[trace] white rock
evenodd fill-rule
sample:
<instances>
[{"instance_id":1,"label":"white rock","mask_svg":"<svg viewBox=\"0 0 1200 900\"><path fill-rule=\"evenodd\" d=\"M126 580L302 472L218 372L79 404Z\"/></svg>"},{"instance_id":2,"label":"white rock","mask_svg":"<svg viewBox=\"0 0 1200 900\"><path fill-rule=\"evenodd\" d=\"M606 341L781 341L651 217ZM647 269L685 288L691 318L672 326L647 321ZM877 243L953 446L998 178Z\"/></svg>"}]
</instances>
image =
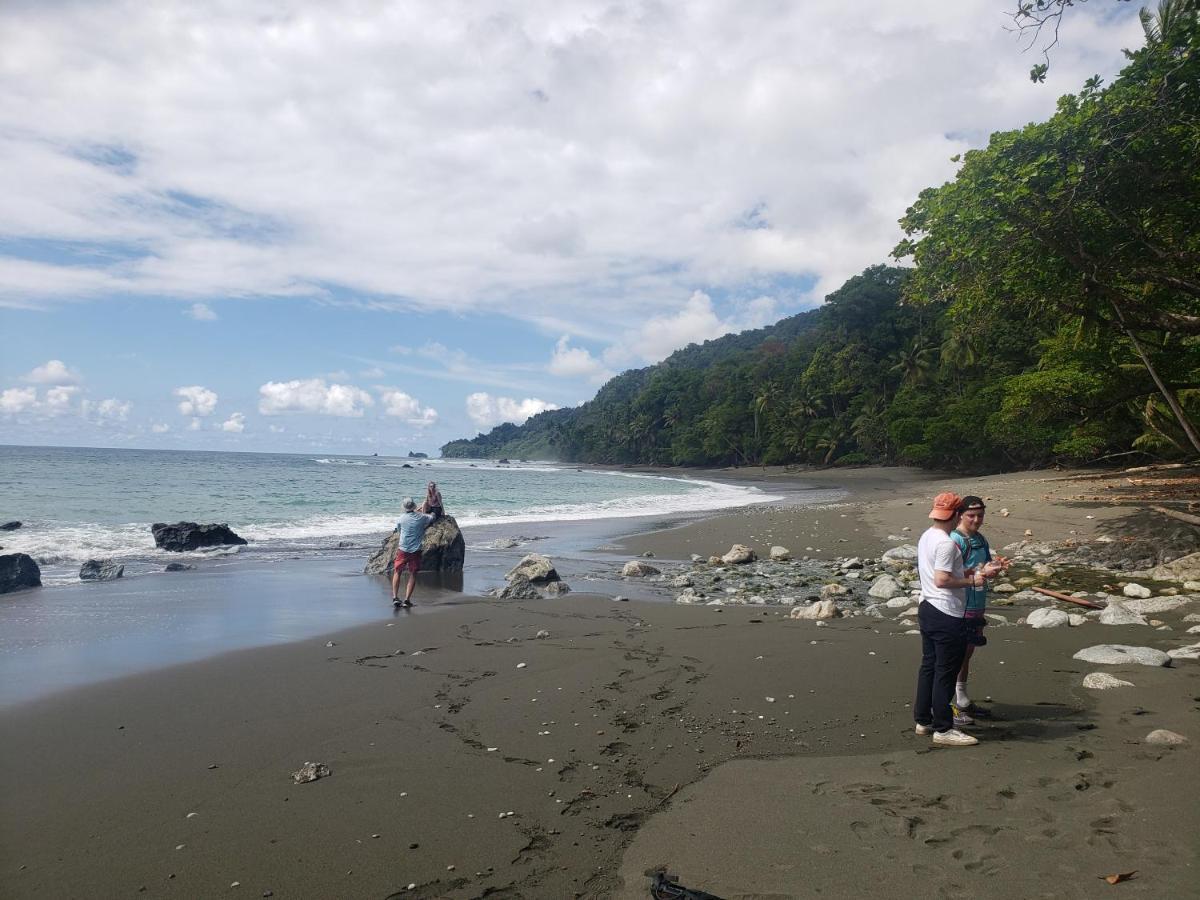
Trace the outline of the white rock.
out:
<instances>
[{"instance_id":1,"label":"white rock","mask_svg":"<svg viewBox=\"0 0 1200 900\"><path fill-rule=\"evenodd\" d=\"M770 552L770 556L772 560L781 561L785 561L791 559L791 553L789 549L782 546L776 545L771 547Z\"/></svg>"},{"instance_id":2,"label":"white rock","mask_svg":"<svg viewBox=\"0 0 1200 900\"><path fill-rule=\"evenodd\" d=\"M1032 568L1033 573L1040 577L1049 577L1054 575L1056 570L1048 564L1042 563L1035 563Z\"/></svg>"},{"instance_id":3,"label":"white rock","mask_svg":"<svg viewBox=\"0 0 1200 900\"><path fill-rule=\"evenodd\" d=\"M1174 660L1200 660L1200 643L1196 643L1168 651L1169 657Z\"/></svg>"},{"instance_id":4,"label":"white rock","mask_svg":"<svg viewBox=\"0 0 1200 900\"><path fill-rule=\"evenodd\" d=\"M1147 625L1146 620L1141 616L1127 609L1124 603L1112 601L1105 609L1100 612L1099 618L1100 624L1111 625Z\"/></svg>"},{"instance_id":5,"label":"white rock","mask_svg":"<svg viewBox=\"0 0 1200 900\"><path fill-rule=\"evenodd\" d=\"M322 763L305 762L300 769L292 774L293 781L297 784L303 784L312 782L328 776L332 773L329 767Z\"/></svg>"},{"instance_id":6,"label":"white rock","mask_svg":"<svg viewBox=\"0 0 1200 900\"><path fill-rule=\"evenodd\" d=\"M868 591L869 596L883 600L889 600L900 595L905 593L904 590L893 576L888 574L882 574L872 584Z\"/></svg>"},{"instance_id":7,"label":"white rock","mask_svg":"<svg viewBox=\"0 0 1200 900\"><path fill-rule=\"evenodd\" d=\"M1018 591L1018 589L1015 585L1005 582L995 586L993 590L998 593L1014 593Z\"/></svg>"},{"instance_id":8,"label":"white rock","mask_svg":"<svg viewBox=\"0 0 1200 900\"><path fill-rule=\"evenodd\" d=\"M734 544L728 552L721 557L722 562L726 564L745 564L755 561L757 557L754 551L750 548L742 544Z\"/></svg>"},{"instance_id":9,"label":"white rock","mask_svg":"<svg viewBox=\"0 0 1200 900\"><path fill-rule=\"evenodd\" d=\"M788 616L793 619L824 620L834 618L841 615L833 599L824 599L803 607L793 607Z\"/></svg>"},{"instance_id":10,"label":"white rock","mask_svg":"<svg viewBox=\"0 0 1200 900\"><path fill-rule=\"evenodd\" d=\"M516 664L516 669L523 669L527 667L527 664L523 662Z\"/></svg>"},{"instance_id":11,"label":"white rock","mask_svg":"<svg viewBox=\"0 0 1200 900\"><path fill-rule=\"evenodd\" d=\"M652 566L638 560L631 560L624 564L621 574L627 577L642 577L659 574L660 570Z\"/></svg>"},{"instance_id":12,"label":"white rock","mask_svg":"<svg viewBox=\"0 0 1200 900\"><path fill-rule=\"evenodd\" d=\"M1176 746L1188 743L1188 738L1175 732L1164 729L1156 729L1148 734L1144 739L1145 743L1168 746Z\"/></svg>"},{"instance_id":13,"label":"white rock","mask_svg":"<svg viewBox=\"0 0 1200 900\"><path fill-rule=\"evenodd\" d=\"M1010 511L1006 508L1001 508L998 513L1003 517L1007 517L1010 515Z\"/></svg>"},{"instance_id":14,"label":"white rock","mask_svg":"<svg viewBox=\"0 0 1200 900\"><path fill-rule=\"evenodd\" d=\"M822 600L826 600L834 597L847 595L848 589L839 584L833 583L824 585L821 590L820 595Z\"/></svg>"},{"instance_id":15,"label":"white rock","mask_svg":"<svg viewBox=\"0 0 1200 900\"><path fill-rule=\"evenodd\" d=\"M1126 597L1135 598L1149 598L1153 593L1147 588L1141 585L1134 583L1127 583L1123 589L1123 593Z\"/></svg>"},{"instance_id":16,"label":"white rock","mask_svg":"<svg viewBox=\"0 0 1200 900\"><path fill-rule=\"evenodd\" d=\"M1192 634L1200 634L1200 625L1193 625L1187 629L1185 633Z\"/></svg>"},{"instance_id":17,"label":"white rock","mask_svg":"<svg viewBox=\"0 0 1200 900\"><path fill-rule=\"evenodd\" d=\"M672 587L681 588L692 587L694 582L691 576L686 573L684 573L677 576L670 582Z\"/></svg>"},{"instance_id":18,"label":"white rock","mask_svg":"<svg viewBox=\"0 0 1200 900\"><path fill-rule=\"evenodd\" d=\"M1182 621L1186 623L1200 623L1200 614L1189 614L1183 617Z\"/></svg>"},{"instance_id":19,"label":"white rock","mask_svg":"<svg viewBox=\"0 0 1200 900\"><path fill-rule=\"evenodd\" d=\"M678 604L693 604L697 602L701 599L692 588L687 588L680 594L676 596L675 601Z\"/></svg>"},{"instance_id":20,"label":"white rock","mask_svg":"<svg viewBox=\"0 0 1200 900\"><path fill-rule=\"evenodd\" d=\"M1123 680L1104 672L1093 672L1085 676L1082 683L1085 688L1096 690L1105 690L1119 688L1129 686L1136 686L1131 682Z\"/></svg>"},{"instance_id":21,"label":"white rock","mask_svg":"<svg viewBox=\"0 0 1200 900\"><path fill-rule=\"evenodd\" d=\"M544 629L538 631L535 635L535 639L543 639L548 638L551 636L549 631Z\"/></svg>"},{"instance_id":22,"label":"white rock","mask_svg":"<svg viewBox=\"0 0 1200 900\"><path fill-rule=\"evenodd\" d=\"M917 561L917 549L915 545L909 544L905 544L886 551L881 557L881 562L891 567L902 568Z\"/></svg>"},{"instance_id":23,"label":"white rock","mask_svg":"<svg viewBox=\"0 0 1200 900\"><path fill-rule=\"evenodd\" d=\"M1083 625L1088 621L1085 615L1080 614L1068 613L1069 625L1072 627L1077 627Z\"/></svg>"},{"instance_id":24,"label":"white rock","mask_svg":"<svg viewBox=\"0 0 1200 900\"><path fill-rule=\"evenodd\" d=\"M1124 601L1125 608L1135 613L1145 615L1171 611L1187 605L1191 602L1190 598L1166 596L1167 597L1152 597Z\"/></svg>"},{"instance_id":25,"label":"white rock","mask_svg":"<svg viewBox=\"0 0 1200 900\"><path fill-rule=\"evenodd\" d=\"M1068 614L1055 608L1042 608L1033 611L1027 616L1026 621L1031 627L1038 629L1056 627L1069 624Z\"/></svg>"},{"instance_id":26,"label":"white rock","mask_svg":"<svg viewBox=\"0 0 1200 900\"><path fill-rule=\"evenodd\" d=\"M1167 653L1153 648L1126 645L1102 644L1082 649L1073 655L1074 659L1090 663L1115 665L1128 664L1136 664L1150 666L1166 666L1170 664L1170 658Z\"/></svg>"},{"instance_id":27,"label":"white rock","mask_svg":"<svg viewBox=\"0 0 1200 900\"><path fill-rule=\"evenodd\" d=\"M1182 586L1185 591L1200 593L1200 581L1185 581Z\"/></svg>"},{"instance_id":28,"label":"white rock","mask_svg":"<svg viewBox=\"0 0 1200 900\"><path fill-rule=\"evenodd\" d=\"M899 597L893 597L887 600L885 605L889 608L906 608L910 606L911 600L906 596L901 596Z\"/></svg>"}]
</instances>

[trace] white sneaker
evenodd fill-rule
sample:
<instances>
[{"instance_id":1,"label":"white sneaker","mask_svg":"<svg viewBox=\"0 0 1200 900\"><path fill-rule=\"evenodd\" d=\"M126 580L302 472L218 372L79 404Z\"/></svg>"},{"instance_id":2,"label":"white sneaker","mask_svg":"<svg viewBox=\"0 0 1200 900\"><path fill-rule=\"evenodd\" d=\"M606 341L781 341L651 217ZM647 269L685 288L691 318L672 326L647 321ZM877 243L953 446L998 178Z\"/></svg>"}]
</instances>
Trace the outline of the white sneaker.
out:
<instances>
[{"instance_id":1,"label":"white sneaker","mask_svg":"<svg viewBox=\"0 0 1200 900\"><path fill-rule=\"evenodd\" d=\"M927 736L935 732L932 725L923 725L919 723L915 725L914 731L916 735L923 736Z\"/></svg>"},{"instance_id":2,"label":"white sneaker","mask_svg":"<svg viewBox=\"0 0 1200 900\"><path fill-rule=\"evenodd\" d=\"M935 744L946 746L970 746L978 744L978 739L970 735L964 733L956 729L950 729L943 732L935 732L931 741Z\"/></svg>"}]
</instances>

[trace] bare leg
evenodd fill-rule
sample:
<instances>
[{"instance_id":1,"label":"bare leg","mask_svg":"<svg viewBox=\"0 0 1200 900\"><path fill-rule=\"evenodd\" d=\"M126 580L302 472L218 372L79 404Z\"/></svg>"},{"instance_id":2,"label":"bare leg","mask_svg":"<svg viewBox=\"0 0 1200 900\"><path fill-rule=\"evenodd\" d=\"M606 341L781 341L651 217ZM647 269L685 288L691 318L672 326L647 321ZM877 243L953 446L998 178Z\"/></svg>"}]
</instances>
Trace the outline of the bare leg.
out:
<instances>
[{"instance_id":1,"label":"bare leg","mask_svg":"<svg viewBox=\"0 0 1200 900\"><path fill-rule=\"evenodd\" d=\"M408 574L408 579L405 592L405 603L411 603L411 598L415 588L415 573L410 571Z\"/></svg>"},{"instance_id":2,"label":"bare leg","mask_svg":"<svg viewBox=\"0 0 1200 900\"><path fill-rule=\"evenodd\" d=\"M392 584L392 592L393 600L397 599L399 595L400 570L396 568L393 569Z\"/></svg>"}]
</instances>

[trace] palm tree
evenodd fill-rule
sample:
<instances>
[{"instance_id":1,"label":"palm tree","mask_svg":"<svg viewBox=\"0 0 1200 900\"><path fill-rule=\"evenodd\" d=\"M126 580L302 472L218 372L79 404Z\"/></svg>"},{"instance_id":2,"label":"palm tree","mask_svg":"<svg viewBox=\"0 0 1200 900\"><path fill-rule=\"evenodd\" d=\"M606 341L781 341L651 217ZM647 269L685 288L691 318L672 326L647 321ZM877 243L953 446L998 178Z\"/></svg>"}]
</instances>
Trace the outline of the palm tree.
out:
<instances>
[{"instance_id":1,"label":"palm tree","mask_svg":"<svg viewBox=\"0 0 1200 900\"><path fill-rule=\"evenodd\" d=\"M895 361L888 371L901 376L901 384L905 386L921 384L928 380L932 365L933 348L928 345L924 339L917 337L911 342L909 346L898 351L891 358Z\"/></svg>"},{"instance_id":2,"label":"palm tree","mask_svg":"<svg viewBox=\"0 0 1200 900\"><path fill-rule=\"evenodd\" d=\"M1200 17L1200 4L1195 0L1161 0L1155 13L1144 7L1139 10L1139 17L1148 45L1176 44L1184 34L1188 25L1194 25Z\"/></svg>"}]
</instances>

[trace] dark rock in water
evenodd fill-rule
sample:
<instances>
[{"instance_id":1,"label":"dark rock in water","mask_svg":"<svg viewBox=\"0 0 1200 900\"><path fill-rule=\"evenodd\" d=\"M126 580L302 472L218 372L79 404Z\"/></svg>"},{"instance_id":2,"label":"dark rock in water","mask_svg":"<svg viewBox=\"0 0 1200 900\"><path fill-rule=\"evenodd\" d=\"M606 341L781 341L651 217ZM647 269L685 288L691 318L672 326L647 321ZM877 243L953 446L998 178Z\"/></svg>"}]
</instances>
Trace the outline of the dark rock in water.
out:
<instances>
[{"instance_id":1,"label":"dark rock in water","mask_svg":"<svg viewBox=\"0 0 1200 900\"><path fill-rule=\"evenodd\" d=\"M225 524L210 524L202 525L192 522L180 522L171 525L160 523L153 524L151 528L157 547L164 550L178 552L200 549L206 547L229 545L246 545L247 541L236 534Z\"/></svg>"},{"instance_id":2,"label":"dark rock in water","mask_svg":"<svg viewBox=\"0 0 1200 900\"><path fill-rule=\"evenodd\" d=\"M412 465L408 463L405 463L400 467L410 469L414 467Z\"/></svg>"},{"instance_id":3,"label":"dark rock in water","mask_svg":"<svg viewBox=\"0 0 1200 900\"><path fill-rule=\"evenodd\" d=\"M502 458L498 460L498 464L510 464L510 460L506 458Z\"/></svg>"},{"instance_id":4,"label":"dark rock in water","mask_svg":"<svg viewBox=\"0 0 1200 900\"><path fill-rule=\"evenodd\" d=\"M111 581L123 576L124 565L115 563L110 560L101 560L89 559L81 566L79 577L81 581Z\"/></svg>"},{"instance_id":5,"label":"dark rock in water","mask_svg":"<svg viewBox=\"0 0 1200 900\"><path fill-rule=\"evenodd\" d=\"M452 572L462 572L465 560L465 541L454 517L446 515L439 518L426 529L422 543L422 560L421 571ZM390 575L398 544L398 534L394 531L384 540L380 549L369 558L363 573L370 575Z\"/></svg>"},{"instance_id":6,"label":"dark rock in water","mask_svg":"<svg viewBox=\"0 0 1200 900\"><path fill-rule=\"evenodd\" d=\"M195 569L195 566L187 563L172 562L167 564L164 571L171 572L186 571Z\"/></svg>"},{"instance_id":7,"label":"dark rock in water","mask_svg":"<svg viewBox=\"0 0 1200 900\"><path fill-rule=\"evenodd\" d=\"M32 587L41 587L40 570L37 564L29 555L22 553L0 555L0 593L6 593Z\"/></svg>"},{"instance_id":8,"label":"dark rock in water","mask_svg":"<svg viewBox=\"0 0 1200 900\"><path fill-rule=\"evenodd\" d=\"M0 530L5 531L11 531L21 528L23 523L20 521L14 520L0 524Z\"/></svg>"}]
</instances>

